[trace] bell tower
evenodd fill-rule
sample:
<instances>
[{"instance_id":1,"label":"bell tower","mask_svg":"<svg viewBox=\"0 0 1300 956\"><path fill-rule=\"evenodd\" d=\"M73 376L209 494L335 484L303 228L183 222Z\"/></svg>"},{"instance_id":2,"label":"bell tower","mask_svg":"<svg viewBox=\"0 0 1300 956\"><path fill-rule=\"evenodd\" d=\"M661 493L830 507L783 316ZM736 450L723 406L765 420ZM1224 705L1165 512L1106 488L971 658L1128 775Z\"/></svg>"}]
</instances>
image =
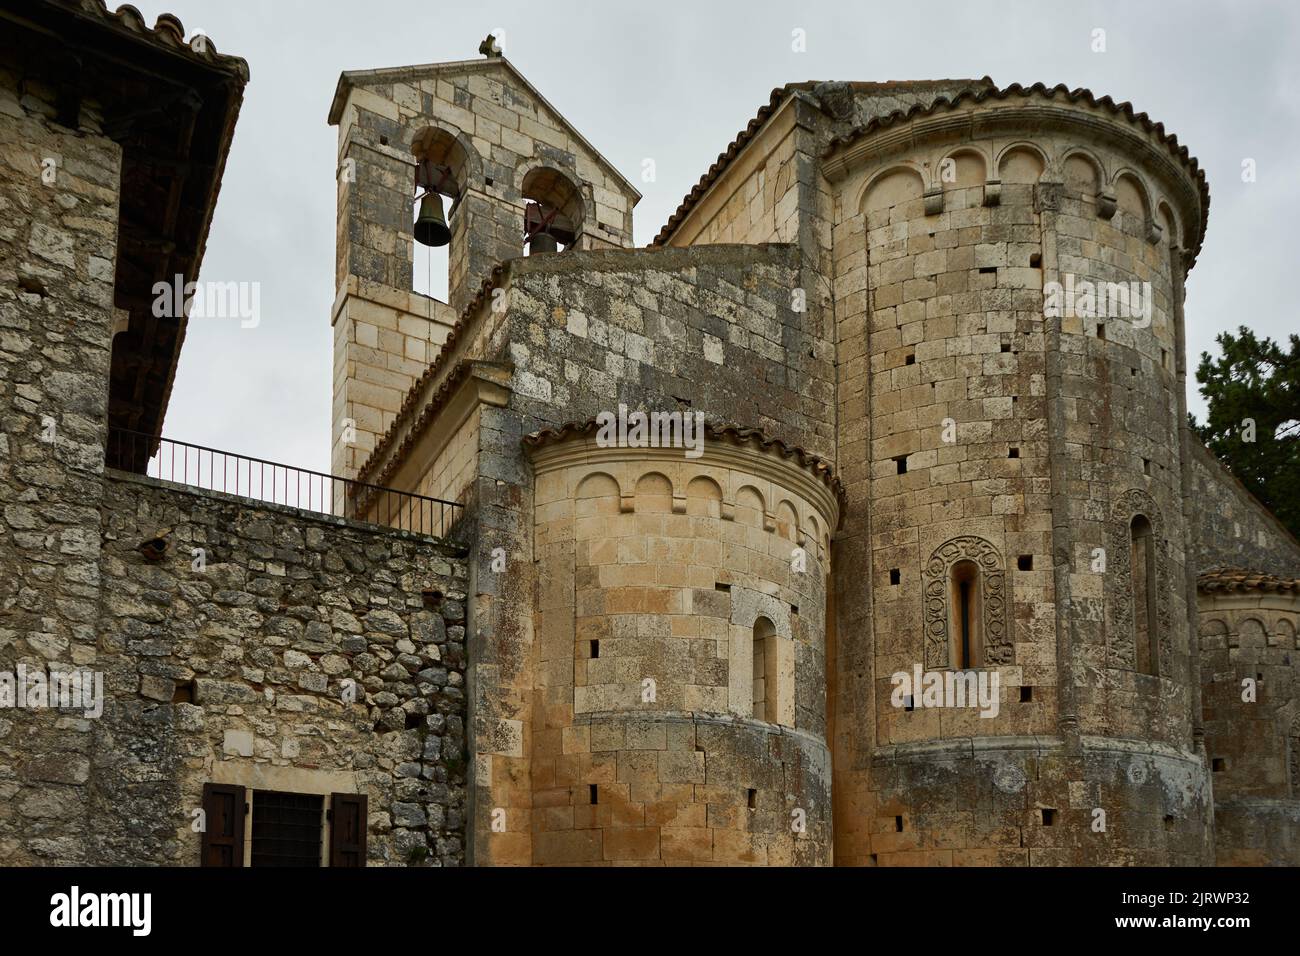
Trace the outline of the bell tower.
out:
<instances>
[{"instance_id":1,"label":"bell tower","mask_svg":"<svg viewBox=\"0 0 1300 956\"><path fill-rule=\"evenodd\" d=\"M436 355L460 315L499 262L526 254L559 254L568 249L627 248L632 246L632 209L641 194L522 76L491 35L479 46L480 59L342 73L328 118L338 128L336 294L331 317L335 341L332 472L353 477L394 419L410 387ZM413 289L416 243L448 250L447 302Z\"/></svg>"}]
</instances>

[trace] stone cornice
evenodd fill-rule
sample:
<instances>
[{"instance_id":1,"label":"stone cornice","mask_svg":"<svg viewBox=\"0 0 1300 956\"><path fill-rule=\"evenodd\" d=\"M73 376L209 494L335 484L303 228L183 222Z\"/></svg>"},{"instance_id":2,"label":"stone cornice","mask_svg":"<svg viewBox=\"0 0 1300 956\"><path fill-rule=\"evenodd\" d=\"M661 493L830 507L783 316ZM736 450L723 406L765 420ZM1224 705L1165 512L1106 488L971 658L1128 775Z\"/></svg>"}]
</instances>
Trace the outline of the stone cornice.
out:
<instances>
[{"instance_id":1,"label":"stone cornice","mask_svg":"<svg viewBox=\"0 0 1300 956\"><path fill-rule=\"evenodd\" d=\"M682 448L602 446L597 442L594 425L584 430L574 428L547 433L535 433L524 439L538 475L570 466L647 462L677 463L695 467L723 467L763 478L799 495L817 508L828 529L837 529L843 510L843 491L826 463L797 449L790 449L782 443L739 430L707 425L703 456L695 459L687 458Z\"/></svg>"},{"instance_id":2,"label":"stone cornice","mask_svg":"<svg viewBox=\"0 0 1300 956\"><path fill-rule=\"evenodd\" d=\"M1078 91L1055 103L1047 90L1018 90L1013 87L997 96L959 98L956 102L940 101L927 109L894 114L833 142L823 156L822 171L829 181L838 181L863 164L879 161L894 153L933 139L969 139L1042 130L1064 133L1083 142L1103 142L1142 158L1180 208L1183 223L1199 223L1187 257L1189 270L1202 244L1208 217L1209 195L1204 175L1195 160L1156 124L1152 125L1143 113L1134 119L1129 113L1091 98L1087 91Z\"/></svg>"}]
</instances>

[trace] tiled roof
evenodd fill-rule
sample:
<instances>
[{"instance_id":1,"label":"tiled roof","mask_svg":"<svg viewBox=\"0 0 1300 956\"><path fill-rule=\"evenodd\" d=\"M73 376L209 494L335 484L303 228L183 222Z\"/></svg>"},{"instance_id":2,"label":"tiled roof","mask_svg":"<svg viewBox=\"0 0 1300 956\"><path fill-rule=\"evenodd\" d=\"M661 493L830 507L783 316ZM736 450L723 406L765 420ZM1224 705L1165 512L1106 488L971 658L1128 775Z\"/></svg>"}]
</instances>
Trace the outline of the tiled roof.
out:
<instances>
[{"instance_id":1,"label":"tiled roof","mask_svg":"<svg viewBox=\"0 0 1300 956\"><path fill-rule=\"evenodd\" d=\"M663 245L710 187L788 96L798 89L810 89L814 84L810 82L788 84L772 90L768 102L763 105L743 130L739 132L686 196L673 214L652 241L651 245Z\"/></svg>"},{"instance_id":2,"label":"tiled roof","mask_svg":"<svg viewBox=\"0 0 1300 956\"><path fill-rule=\"evenodd\" d=\"M1197 581L1198 590L1208 593L1227 592L1260 591L1274 593L1300 593L1300 579L1280 577L1254 570L1238 568L1219 568L1199 574Z\"/></svg>"},{"instance_id":3,"label":"tiled roof","mask_svg":"<svg viewBox=\"0 0 1300 956\"><path fill-rule=\"evenodd\" d=\"M97 17L111 28L123 33L129 33L163 48L223 69L238 75L242 82L247 83L249 78L248 62L239 57L219 54L211 38L205 37L201 52L185 40L185 29L181 20L171 13L161 13L150 29L142 13L129 3L121 5L111 13L103 0L45 0L53 5L75 13Z\"/></svg>"},{"instance_id":4,"label":"tiled roof","mask_svg":"<svg viewBox=\"0 0 1300 956\"><path fill-rule=\"evenodd\" d=\"M896 123L909 121L919 116L930 115L945 109L954 109L966 103L980 104L990 100L1004 100L1014 97L1039 97L1047 99L1063 98L1071 103L1083 103L1090 107L1104 109L1154 135L1163 142L1175 160L1183 165L1198 185L1201 199L1201 215L1196 248L1188 251L1193 255L1188 267L1193 263L1206 229L1210 198L1206 177L1198 162L1172 133L1167 133L1163 124L1152 120L1145 112L1139 112L1127 101L1116 103L1109 95L1099 98L1086 88L1069 89L1063 84L1048 88L1044 83L1036 83L1027 88L1017 83L1003 89L993 87L964 91L951 100L941 96L928 106L916 106L905 112L896 112L886 117L875 119L850 133L833 140L823 155L827 156L863 136Z\"/></svg>"},{"instance_id":5,"label":"tiled roof","mask_svg":"<svg viewBox=\"0 0 1300 956\"><path fill-rule=\"evenodd\" d=\"M187 42L181 20L163 12L150 28L139 10L126 4L111 12L103 0L3 0L0 4L0 32L24 49L33 77L59 90L63 125L89 123L94 132L121 145L114 304L128 313L127 332L115 340L107 392L109 426L160 436L186 329L187 316L155 316L153 286L158 276L198 276L249 71L244 59L220 54L209 36ZM93 114L82 116L82 99L96 105ZM109 450L108 466L120 466Z\"/></svg>"},{"instance_id":6,"label":"tiled roof","mask_svg":"<svg viewBox=\"0 0 1300 956\"><path fill-rule=\"evenodd\" d=\"M820 85L816 80L789 83L772 90L768 100L744 129L740 131L687 195L650 245L663 245L716 180L786 99L795 92L812 90ZM982 79L866 82L853 82L846 84L856 91L888 95L892 93L914 92L919 89L938 86L947 87L963 84L993 87L993 81L987 76Z\"/></svg>"},{"instance_id":7,"label":"tiled roof","mask_svg":"<svg viewBox=\"0 0 1300 956\"><path fill-rule=\"evenodd\" d=\"M775 450L783 458L792 460L815 475L836 495L842 515L847 502L846 494L830 463L798 446L789 444L782 439L769 436L759 429L705 421L705 433L707 437L737 445L753 445L764 451ZM596 417L585 420L569 422L557 427L541 429L524 436L522 442L526 447L534 448L581 437L594 436L600 428Z\"/></svg>"}]
</instances>

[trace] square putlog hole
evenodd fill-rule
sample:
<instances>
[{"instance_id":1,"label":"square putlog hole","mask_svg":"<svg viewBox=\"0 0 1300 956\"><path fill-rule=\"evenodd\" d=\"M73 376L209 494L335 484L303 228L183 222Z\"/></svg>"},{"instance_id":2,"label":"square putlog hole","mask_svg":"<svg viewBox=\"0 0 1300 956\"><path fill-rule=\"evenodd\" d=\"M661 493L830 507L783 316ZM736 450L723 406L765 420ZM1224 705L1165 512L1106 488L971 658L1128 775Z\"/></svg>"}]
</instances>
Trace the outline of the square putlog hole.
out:
<instances>
[{"instance_id":1,"label":"square putlog hole","mask_svg":"<svg viewBox=\"0 0 1300 956\"><path fill-rule=\"evenodd\" d=\"M1017 559L1017 567L1019 571L1033 571L1033 554L1027 555L1019 555Z\"/></svg>"}]
</instances>

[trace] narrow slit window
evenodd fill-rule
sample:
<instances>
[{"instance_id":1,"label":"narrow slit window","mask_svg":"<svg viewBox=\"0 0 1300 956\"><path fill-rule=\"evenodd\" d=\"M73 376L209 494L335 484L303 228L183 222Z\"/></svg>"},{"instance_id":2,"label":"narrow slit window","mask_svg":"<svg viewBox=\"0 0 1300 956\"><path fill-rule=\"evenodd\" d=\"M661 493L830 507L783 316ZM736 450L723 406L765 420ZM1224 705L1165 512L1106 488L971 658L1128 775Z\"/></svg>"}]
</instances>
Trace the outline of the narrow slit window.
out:
<instances>
[{"instance_id":1,"label":"narrow slit window","mask_svg":"<svg viewBox=\"0 0 1300 956\"><path fill-rule=\"evenodd\" d=\"M952 611L951 629L953 646L952 661L955 669L964 670L982 666L982 615L980 589L981 579L979 568L973 561L965 560L953 564L950 581L950 604Z\"/></svg>"},{"instance_id":2,"label":"narrow slit window","mask_svg":"<svg viewBox=\"0 0 1300 956\"><path fill-rule=\"evenodd\" d=\"M1156 603L1157 595L1155 541L1151 523L1144 515L1136 515L1130 523L1131 543L1131 564L1134 637L1137 670L1142 674L1158 675L1159 671Z\"/></svg>"},{"instance_id":3,"label":"narrow slit window","mask_svg":"<svg viewBox=\"0 0 1300 956\"><path fill-rule=\"evenodd\" d=\"M752 717L771 723L777 723L777 666L776 631L771 621L765 617L759 617L754 624L753 634L752 699Z\"/></svg>"}]
</instances>

